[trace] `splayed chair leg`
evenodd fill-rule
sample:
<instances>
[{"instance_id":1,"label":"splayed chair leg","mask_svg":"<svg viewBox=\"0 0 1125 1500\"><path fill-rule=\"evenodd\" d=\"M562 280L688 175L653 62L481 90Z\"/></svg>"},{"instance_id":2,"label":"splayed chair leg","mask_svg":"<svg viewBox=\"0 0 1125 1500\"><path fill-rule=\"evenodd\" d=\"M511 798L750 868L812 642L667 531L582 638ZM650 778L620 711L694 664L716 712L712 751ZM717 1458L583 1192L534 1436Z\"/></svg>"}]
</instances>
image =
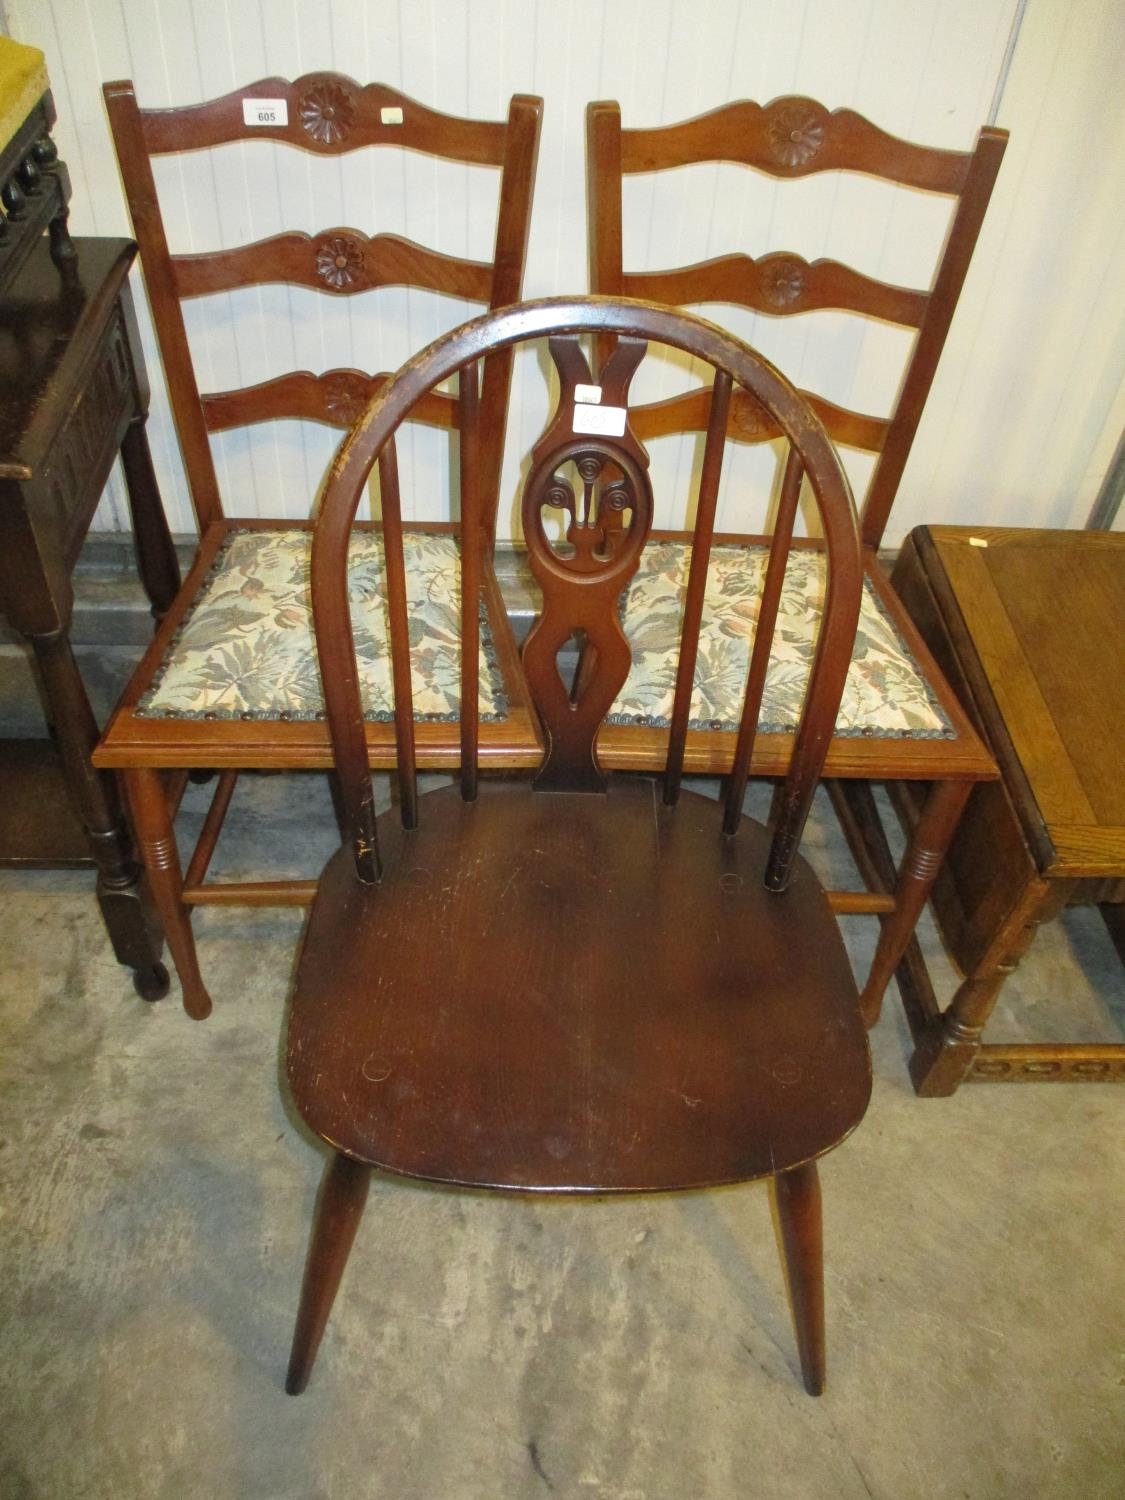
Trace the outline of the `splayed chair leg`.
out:
<instances>
[{"instance_id":1,"label":"splayed chair leg","mask_svg":"<svg viewBox=\"0 0 1125 1500\"><path fill-rule=\"evenodd\" d=\"M820 1395L825 1387L826 1362L821 1195L816 1163L810 1162L774 1177L775 1198L781 1230L800 1361L804 1385L810 1395Z\"/></svg>"},{"instance_id":2,"label":"splayed chair leg","mask_svg":"<svg viewBox=\"0 0 1125 1500\"><path fill-rule=\"evenodd\" d=\"M336 1152L326 1168L314 1220L285 1388L290 1395L300 1394L306 1387L364 1209L370 1182L371 1168Z\"/></svg>"},{"instance_id":3,"label":"splayed chair leg","mask_svg":"<svg viewBox=\"0 0 1125 1500\"><path fill-rule=\"evenodd\" d=\"M132 768L123 773L142 860L180 980L184 1009L192 1019L203 1020L211 1013L212 1005L200 973L191 923L191 912L183 900L183 879L164 777L154 768Z\"/></svg>"}]
</instances>

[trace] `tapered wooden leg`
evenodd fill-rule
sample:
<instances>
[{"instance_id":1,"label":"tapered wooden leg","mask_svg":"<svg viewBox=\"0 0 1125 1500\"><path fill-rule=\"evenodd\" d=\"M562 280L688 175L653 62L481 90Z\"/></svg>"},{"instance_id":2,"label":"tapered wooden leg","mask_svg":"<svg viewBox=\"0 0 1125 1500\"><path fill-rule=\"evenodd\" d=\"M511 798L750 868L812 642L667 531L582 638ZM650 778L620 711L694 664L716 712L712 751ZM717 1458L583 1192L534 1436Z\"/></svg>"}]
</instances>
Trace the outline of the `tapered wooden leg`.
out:
<instances>
[{"instance_id":1,"label":"tapered wooden leg","mask_svg":"<svg viewBox=\"0 0 1125 1500\"><path fill-rule=\"evenodd\" d=\"M290 1395L300 1394L306 1387L364 1209L370 1182L371 1168L337 1152L326 1168L313 1225L285 1388Z\"/></svg>"},{"instance_id":2,"label":"tapered wooden leg","mask_svg":"<svg viewBox=\"0 0 1125 1500\"><path fill-rule=\"evenodd\" d=\"M907 949L972 787L972 782L945 781L933 785L904 853L895 888L895 911L884 918L870 972L861 997L861 1011L869 1028L879 1019L883 994Z\"/></svg>"},{"instance_id":3,"label":"tapered wooden leg","mask_svg":"<svg viewBox=\"0 0 1125 1500\"><path fill-rule=\"evenodd\" d=\"M121 455L133 523L134 541L141 581L149 599L153 616L159 622L170 608L179 590L181 581L178 560L157 486L145 430L146 414L142 412L132 419L122 442Z\"/></svg>"},{"instance_id":4,"label":"tapered wooden leg","mask_svg":"<svg viewBox=\"0 0 1125 1500\"><path fill-rule=\"evenodd\" d=\"M170 950L180 979L184 1009L191 1018L201 1020L210 1014L212 1005L199 971L189 909L182 900L183 880L165 784L160 772L150 768L134 768L123 773L141 856Z\"/></svg>"},{"instance_id":5,"label":"tapered wooden leg","mask_svg":"<svg viewBox=\"0 0 1125 1500\"><path fill-rule=\"evenodd\" d=\"M774 1177L775 1198L781 1229L799 1355L804 1385L810 1395L820 1395L825 1387L826 1366L821 1197L816 1163L810 1162Z\"/></svg>"}]
</instances>

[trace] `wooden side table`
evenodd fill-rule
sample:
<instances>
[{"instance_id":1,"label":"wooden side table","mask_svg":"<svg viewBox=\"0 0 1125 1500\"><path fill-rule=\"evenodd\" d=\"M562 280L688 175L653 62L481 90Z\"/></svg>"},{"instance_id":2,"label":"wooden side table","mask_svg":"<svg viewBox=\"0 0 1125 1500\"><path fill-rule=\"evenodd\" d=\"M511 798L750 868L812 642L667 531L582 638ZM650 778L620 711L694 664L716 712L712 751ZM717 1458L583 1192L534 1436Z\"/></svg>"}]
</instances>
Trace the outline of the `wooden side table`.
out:
<instances>
[{"instance_id":1,"label":"wooden side table","mask_svg":"<svg viewBox=\"0 0 1125 1500\"><path fill-rule=\"evenodd\" d=\"M89 764L99 733L68 638L73 601L71 572L117 453L123 461L142 581L157 619L169 608L180 584L177 560L157 490L145 430L149 394L127 276L137 248L129 239L77 239L64 276L52 260L46 240L41 238L0 298L0 610L34 648L53 740L0 742L0 865L96 866L98 899L118 960L132 968L138 993L151 1000L166 992L168 978L160 960L164 940L140 867L136 862L114 779Z\"/></svg>"},{"instance_id":2,"label":"wooden side table","mask_svg":"<svg viewBox=\"0 0 1125 1500\"><path fill-rule=\"evenodd\" d=\"M1125 1080L1125 1044L993 1044L981 1040L1000 988L1030 945L1038 926L1069 904L1097 901L1124 958L1122 907L1125 889L1125 535L1112 533L924 526L911 534L892 575L896 590L997 759L1003 781L975 787L932 897L945 940L966 978L946 1011L917 1036L910 1069L919 1094L948 1095L964 1080Z\"/></svg>"}]
</instances>

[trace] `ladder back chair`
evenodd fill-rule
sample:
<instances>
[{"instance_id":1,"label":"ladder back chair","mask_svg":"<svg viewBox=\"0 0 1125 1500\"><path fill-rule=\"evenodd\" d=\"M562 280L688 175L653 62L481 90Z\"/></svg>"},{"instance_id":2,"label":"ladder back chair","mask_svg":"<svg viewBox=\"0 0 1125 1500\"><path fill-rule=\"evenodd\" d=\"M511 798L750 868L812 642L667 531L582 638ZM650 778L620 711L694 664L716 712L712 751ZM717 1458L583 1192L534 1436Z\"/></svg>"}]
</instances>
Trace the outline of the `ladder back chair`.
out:
<instances>
[{"instance_id":1,"label":"ladder back chair","mask_svg":"<svg viewBox=\"0 0 1125 1500\"><path fill-rule=\"evenodd\" d=\"M873 1025L887 984L895 972L912 1022L923 1028L936 1023L937 1006L913 931L974 782L996 778L996 767L899 601L876 556L939 360L1006 145L1006 131L983 128L972 152L931 149L894 138L851 110L830 111L812 98L782 97L765 106L743 100L681 124L624 130L616 102L591 103L587 113L590 275L594 293L647 299L675 306L733 305L775 318L833 308L917 331L894 407L886 418L845 409L807 391L801 392L836 443L878 455L861 513L864 589L856 651L824 770L829 794L867 891L832 893L837 912L876 914L883 925L864 993L864 1013ZM832 259L807 260L786 250L732 254L676 269L631 272L623 266L622 178L705 162L734 162L781 180L846 170L951 198L956 206L930 289L915 290L882 283ZM672 676L664 658L689 581L687 535L664 531L649 546L624 607L624 627L634 651L633 669L613 708L601 752L607 765L644 768L662 754L671 722ZM737 737L736 675L716 670L716 651L744 659L753 643L754 617L742 608L740 578L764 556L756 536L720 533L704 595L705 646L686 739L685 764L695 771L724 772L732 765ZM784 773L801 697L791 687L810 648L823 559L818 543L808 544L787 582L781 608L786 630L770 668L752 774L770 777ZM640 439L704 430L711 410L707 389L696 388L635 410L632 421ZM912 782L922 793L903 805L909 824L907 849L897 868L869 784ZM744 444L772 442L778 430L744 394L733 394L727 435ZM602 337L597 352L604 359L612 342Z\"/></svg>"},{"instance_id":2,"label":"ladder back chair","mask_svg":"<svg viewBox=\"0 0 1125 1500\"><path fill-rule=\"evenodd\" d=\"M331 756L310 623L307 587L311 521L242 519L226 515L219 491L210 435L275 419L302 419L346 430L389 376L346 369L291 371L250 387L201 394L184 320L183 301L272 283L308 288L333 298L394 286L416 288L495 308L517 301L521 293L541 116L540 99L516 95L503 122L444 116L381 84L360 85L340 74L314 73L295 80L267 79L201 105L142 111L130 82L107 83L104 93L143 268L200 537L196 563L129 685L106 731L97 763L123 771L141 848L191 1015L204 1016L211 1007L198 967L190 922L191 908L205 903L302 904L311 899L311 880L207 881L206 876L240 769L330 769ZM336 226L311 234L296 231L229 249L184 255L170 253L151 158L250 140L267 140L327 158L372 145L498 169L494 260L488 263L441 254L396 235ZM393 697L386 633L386 598L403 589L413 610L418 760L426 766L453 766L459 757L457 662L445 621L456 607L459 524L426 521L411 527L403 576L384 569L377 525L358 533L352 548L357 630L366 666L364 711L371 764L389 767L394 760ZM534 764L541 744L526 702L496 580L486 557L480 688L482 699L481 754L485 763ZM491 537L498 498L512 355L499 349L483 370L479 443L480 523ZM191 769L219 770L213 801L184 874L172 822ZM455 397L435 390L412 414L415 421L452 431L459 420ZM271 106L266 124L257 108Z\"/></svg>"},{"instance_id":3,"label":"ladder back chair","mask_svg":"<svg viewBox=\"0 0 1125 1500\"><path fill-rule=\"evenodd\" d=\"M818 1158L854 1129L869 1102L871 1062L855 983L831 905L797 848L844 686L861 599L858 520L834 447L805 401L763 358L704 320L643 303L582 297L528 303L470 322L412 359L374 401L333 463L312 545L313 614L348 834L319 881L296 974L287 1043L289 1088L305 1122L333 1147L313 1228L286 1389L304 1389L362 1212L372 1168L466 1187L584 1194L673 1190L770 1177L774 1179L805 1387L818 1394L826 1378ZM561 384L555 414L533 452L521 502L530 563L544 604L523 650L528 683L548 744L536 775L479 777L475 714L462 716L461 783L416 794L404 610L393 601L390 626L405 695L397 704L401 806L375 817L346 592L347 540L372 465L383 466L387 554L403 545L393 485L395 431L437 384L458 372L463 516L478 514L479 368L495 349L546 338ZM652 526L648 457L630 424L629 384L650 342L692 353L715 369L674 715L660 779L609 776L600 761L604 716L630 669L617 611ZM703 582L731 399L742 393L776 424L788 445L782 501L762 587L759 634L747 673L735 765L721 802L681 787L693 657L698 645ZM742 815L742 803L802 475L807 477L823 520L829 579L807 697L771 830ZM481 556L465 545L461 700L474 706ZM581 628L593 660L573 697L558 669L558 653ZM578 337L601 331L617 341L595 397Z\"/></svg>"}]
</instances>

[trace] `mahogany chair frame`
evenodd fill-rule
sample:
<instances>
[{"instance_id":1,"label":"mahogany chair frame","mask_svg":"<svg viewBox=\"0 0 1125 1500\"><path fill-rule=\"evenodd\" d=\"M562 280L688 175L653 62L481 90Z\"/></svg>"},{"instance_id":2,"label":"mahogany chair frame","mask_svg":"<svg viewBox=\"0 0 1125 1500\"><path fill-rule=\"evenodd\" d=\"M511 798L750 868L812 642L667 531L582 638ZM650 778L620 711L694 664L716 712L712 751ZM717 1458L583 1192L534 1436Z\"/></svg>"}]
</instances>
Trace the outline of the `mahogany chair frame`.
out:
<instances>
[{"instance_id":1,"label":"mahogany chair frame","mask_svg":"<svg viewBox=\"0 0 1125 1500\"><path fill-rule=\"evenodd\" d=\"M331 769L331 752L324 720L146 718L137 708L233 529L311 528L311 522L232 519L224 514L209 438L212 433L281 418L305 419L346 430L389 377L355 370L294 371L244 389L200 393L181 306L185 299L267 283L301 285L331 296L347 296L391 285L447 293L494 309L518 300L522 287L543 101L523 94L512 98L506 122L459 119L438 113L382 84L361 85L343 75L320 71L297 79L264 79L202 104L170 109L140 110L131 81L105 84L105 99L141 259L200 538L195 564L119 703L98 751L97 764L122 771L142 853L191 1015L205 1015L211 1004L199 972L190 922L192 908L203 904L307 905L316 886L312 880L208 881L206 876L241 769ZM488 264L441 254L395 235L338 226L312 234L286 233L232 249L183 256L170 253L150 159L250 139L272 141L325 157L369 146L386 146L499 170L495 255ZM514 645L509 639L501 596L488 556L485 561L486 602L509 707L505 721L481 726L481 754L487 764L535 764L542 742L524 697ZM489 539L494 533L512 357L502 349L487 361L482 376L479 476L483 496L479 522ZM195 851L183 871L172 825L190 770L220 771ZM426 767L454 767L460 755L456 724L426 722L418 726L418 754ZM412 419L452 432L460 418L456 397L435 391ZM393 767L396 749L389 724L370 723L367 732L371 765ZM244 100L284 100L286 123L246 124ZM425 522L412 529L460 533L460 523Z\"/></svg>"},{"instance_id":2,"label":"mahogany chair frame","mask_svg":"<svg viewBox=\"0 0 1125 1500\"><path fill-rule=\"evenodd\" d=\"M857 518L845 475L823 428L802 398L765 359L704 320L640 302L587 297L526 303L468 323L410 360L371 404L333 463L314 533L311 594L330 728L344 807L345 842L320 879L297 972L287 1043L290 1091L306 1122L333 1147L315 1222L287 1380L291 1394L305 1388L362 1212L372 1168L477 1188L583 1193L672 1190L767 1177L774 1182L805 1386L814 1395L824 1389L825 1346L818 1158L859 1123L870 1091L870 1060L856 986L828 900L796 850L838 713L858 617L863 575ZM547 750L533 782L480 780L476 714L461 716L461 784L417 796L405 609L391 601L401 805L376 818L346 586L348 537L372 467L380 465L388 560L402 548L393 435L434 384L459 375L462 516L477 516L478 367L493 349L546 337L562 383L556 413L534 451L523 494L523 528L544 604L523 651L530 691L545 727ZM616 612L652 525L647 456L628 422L628 386L650 339L710 361L715 369L672 733L666 740L662 798L636 777L609 780L601 763L602 719L625 679L631 657ZM742 389L769 413L790 445L732 772L721 804L680 788L700 610L731 397ZM769 831L742 815L770 647L802 479L807 477L823 520L829 579L808 692ZM616 350L602 370L603 402L622 416L620 436L590 436L576 419L576 386L591 379L577 336L611 334ZM481 550L464 550L462 703L474 706ZM581 628L597 653L575 697L562 681L556 654ZM652 927L683 923L674 958L652 958ZM700 1098L669 1082L695 1057ZM543 512L565 513L564 543L549 540ZM736 947L714 994L716 943ZM597 950L575 970L572 956L585 943ZM559 475L571 464L581 477L577 490ZM608 829L592 842L573 832Z\"/></svg>"},{"instance_id":3,"label":"mahogany chair frame","mask_svg":"<svg viewBox=\"0 0 1125 1500\"><path fill-rule=\"evenodd\" d=\"M952 728L952 739L834 736L824 764L827 790L867 891L832 893L837 912L877 914L882 927L863 998L865 1016L874 1025L887 983L895 974L909 1015L921 1026L932 1024L940 1011L913 933L972 786L998 776L994 762L896 595L877 557L879 547L934 377L1006 146L1008 132L986 126L970 153L928 148L893 137L850 109L830 112L816 100L788 95L764 105L742 100L680 124L623 130L617 102L591 102L587 111L590 283L594 293L645 298L675 306L729 302L774 317L826 308L846 310L918 330L894 408L886 419L844 409L808 391L801 391L835 442L879 455L861 511L864 574ZM736 253L677 270L632 272L622 266L622 178L695 163L737 163L786 181L825 171L851 171L955 199L952 223L929 290L912 290L873 280L834 260L807 261L785 250L754 258ZM635 411L632 420L640 438L703 430L708 416L708 392L697 389ZM897 868L870 788L875 781L930 783L926 796L902 800L908 843ZM602 740L605 764L646 769L661 752L661 731L619 725ZM725 773L733 762L734 735L696 730L687 737L687 765L695 772ZM729 436L746 443L772 442L778 430L750 401L734 397L728 423ZM765 777L781 775L789 753L783 736L760 736L751 773ZM731 533L715 539L735 542L759 540ZM659 532L657 539L682 537L682 533Z\"/></svg>"}]
</instances>

